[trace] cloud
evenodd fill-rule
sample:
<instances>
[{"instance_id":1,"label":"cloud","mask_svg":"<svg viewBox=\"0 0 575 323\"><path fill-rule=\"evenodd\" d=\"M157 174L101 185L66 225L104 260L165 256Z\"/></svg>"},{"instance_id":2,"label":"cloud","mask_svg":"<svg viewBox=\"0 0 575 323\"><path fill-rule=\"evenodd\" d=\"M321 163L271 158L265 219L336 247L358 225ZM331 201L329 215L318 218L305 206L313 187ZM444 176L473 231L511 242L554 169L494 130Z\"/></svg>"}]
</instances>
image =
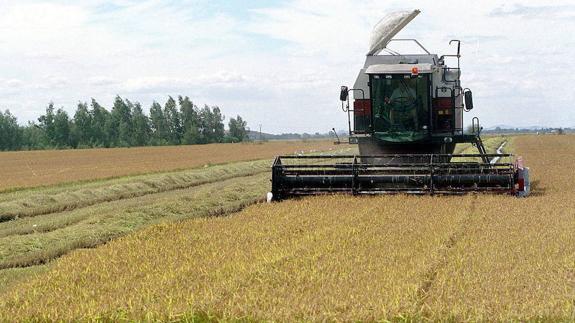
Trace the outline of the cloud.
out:
<instances>
[{"instance_id":1,"label":"cloud","mask_svg":"<svg viewBox=\"0 0 575 323\"><path fill-rule=\"evenodd\" d=\"M188 77L189 78L179 77L151 77L131 78L122 83L121 87L126 91L130 93L147 92L151 92L158 93L177 90L182 91L192 87L205 86L235 86L247 82L246 77L238 73L223 71L206 74Z\"/></svg>"},{"instance_id":2,"label":"cloud","mask_svg":"<svg viewBox=\"0 0 575 323\"><path fill-rule=\"evenodd\" d=\"M58 76L47 76L39 83L35 86L36 89L47 90L56 90L60 88L63 88L68 86L70 82L69 81L66 77Z\"/></svg>"},{"instance_id":3,"label":"cloud","mask_svg":"<svg viewBox=\"0 0 575 323\"><path fill-rule=\"evenodd\" d=\"M550 19L571 19L575 18L575 5L553 5L531 6L527 6L520 4L515 4L510 7L501 6L491 11L490 16L495 17L505 17L516 16L524 18L537 19L541 19L545 20Z\"/></svg>"},{"instance_id":4,"label":"cloud","mask_svg":"<svg viewBox=\"0 0 575 323\"><path fill-rule=\"evenodd\" d=\"M6 88L10 89L14 89L21 88L24 86L24 82L22 80L16 79L1 79L0 77L0 88L2 88L6 89Z\"/></svg>"},{"instance_id":5,"label":"cloud","mask_svg":"<svg viewBox=\"0 0 575 323\"><path fill-rule=\"evenodd\" d=\"M90 77L88 80L88 84L92 86L100 86L104 87L109 86L115 86L119 84L120 83L117 79L109 77L103 76L93 76L95 77Z\"/></svg>"},{"instance_id":6,"label":"cloud","mask_svg":"<svg viewBox=\"0 0 575 323\"><path fill-rule=\"evenodd\" d=\"M74 2L63 0L2 0L0 5L0 68L2 75L0 82L0 106L10 108L23 122L37 118L50 100L72 112L77 103L93 97L106 106L111 106L115 96L120 95L149 106L153 100L162 100L169 95L188 95L197 103L219 105L227 115L242 114L250 124L262 124L268 132L299 131L315 132L333 128L346 128L347 118L339 109L338 90L340 85L351 85L364 62L372 26L387 12L400 9L420 8L423 12L397 36L404 38L417 38L431 51L439 54L452 53L456 49L447 42L454 38L462 40L463 85L473 89L477 108L469 116L480 116L485 124L524 124L529 120L546 125L575 124L575 117L567 99L574 99L572 91L558 89L558 85L573 83L573 77L564 71L565 58L575 56L575 45L564 37L575 29L572 17L573 5L567 0L559 0L552 6L543 0L512 4L502 0L487 0L470 3L463 7L457 0L444 0L441 4L418 0L367 0L360 3L349 0L318 1L290 0L278 2L216 2L204 0L87 0ZM540 114L551 106L555 107L555 114Z\"/></svg>"}]
</instances>

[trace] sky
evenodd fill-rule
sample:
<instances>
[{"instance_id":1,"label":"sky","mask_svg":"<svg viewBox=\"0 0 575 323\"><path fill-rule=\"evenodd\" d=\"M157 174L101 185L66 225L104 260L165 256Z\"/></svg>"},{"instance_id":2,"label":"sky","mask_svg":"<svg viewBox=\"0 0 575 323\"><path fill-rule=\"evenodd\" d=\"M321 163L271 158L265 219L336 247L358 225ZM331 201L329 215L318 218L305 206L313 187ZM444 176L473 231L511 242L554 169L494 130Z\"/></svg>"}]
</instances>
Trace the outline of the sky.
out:
<instances>
[{"instance_id":1,"label":"sky","mask_svg":"<svg viewBox=\"0 0 575 323\"><path fill-rule=\"evenodd\" d=\"M398 10L418 9L422 11L397 37L416 38L430 51L439 55L455 53L455 48L447 43L452 39L462 40L462 85L473 90L475 110L466 114L466 121L477 115L485 128L499 125L524 126L575 127L575 77L572 68L575 50L575 1L503 0L462 1L366 0L361 2L348 0L313 1L295 0L267 1L149 0L0 0L0 110L9 109L22 123L37 120L50 101L72 114L78 103L95 99L109 109L116 95L141 103L148 109L154 100L164 103L169 96L187 95L198 105L219 105L226 116L241 115L251 128L270 133L295 132L328 132L331 128L346 129L348 121L339 104L340 85L352 85L365 60L372 28L387 13Z\"/></svg>"}]
</instances>

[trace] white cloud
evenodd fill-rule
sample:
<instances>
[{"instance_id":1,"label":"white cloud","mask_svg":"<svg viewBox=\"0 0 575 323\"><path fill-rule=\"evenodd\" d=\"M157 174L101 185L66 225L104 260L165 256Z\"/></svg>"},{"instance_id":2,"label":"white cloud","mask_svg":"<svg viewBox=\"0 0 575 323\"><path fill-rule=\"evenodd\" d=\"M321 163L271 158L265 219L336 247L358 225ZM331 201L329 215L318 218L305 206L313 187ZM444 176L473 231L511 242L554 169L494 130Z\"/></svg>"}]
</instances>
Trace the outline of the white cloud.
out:
<instances>
[{"instance_id":1,"label":"white cloud","mask_svg":"<svg viewBox=\"0 0 575 323\"><path fill-rule=\"evenodd\" d=\"M100 86L104 87L111 86L116 86L120 83L119 82L118 80L110 77L102 76L96 76L92 77L89 77L88 80L89 85L94 86Z\"/></svg>"},{"instance_id":2,"label":"white cloud","mask_svg":"<svg viewBox=\"0 0 575 323\"><path fill-rule=\"evenodd\" d=\"M316 1L290 0L274 7L251 9L247 15L229 11L207 12L207 1L195 0L166 1L154 0L88 0L77 2L58 0L3 0L0 5L0 107L9 108L23 121L36 119L50 100L72 111L77 103L93 97L108 107L117 94L148 106L153 100L162 100L169 95L187 94L197 103L218 104L227 115L242 114L251 125L264 124L264 131L326 131L332 127L346 128L347 119L339 109L338 90L341 84L353 84L357 72L363 63L372 26L389 10L419 8L423 11L399 36L418 38L431 52L448 53L455 50L446 43L453 38L463 39L463 84L475 90L476 110L468 116L479 115L486 125L509 124L575 125L575 115L569 107L575 96L568 86L575 80L566 70L569 57L575 56L575 46L566 36L575 30L573 19L567 19L573 12L573 4L560 0L549 6L548 1L536 0L511 3L501 0L488 0L461 5L457 0L436 2L408 0L354 2L350 0ZM553 107L554 113L540 113Z\"/></svg>"},{"instance_id":3,"label":"white cloud","mask_svg":"<svg viewBox=\"0 0 575 323\"><path fill-rule=\"evenodd\" d=\"M18 79L0 79L0 88L9 89L15 89L20 88L24 86L24 82Z\"/></svg>"}]
</instances>

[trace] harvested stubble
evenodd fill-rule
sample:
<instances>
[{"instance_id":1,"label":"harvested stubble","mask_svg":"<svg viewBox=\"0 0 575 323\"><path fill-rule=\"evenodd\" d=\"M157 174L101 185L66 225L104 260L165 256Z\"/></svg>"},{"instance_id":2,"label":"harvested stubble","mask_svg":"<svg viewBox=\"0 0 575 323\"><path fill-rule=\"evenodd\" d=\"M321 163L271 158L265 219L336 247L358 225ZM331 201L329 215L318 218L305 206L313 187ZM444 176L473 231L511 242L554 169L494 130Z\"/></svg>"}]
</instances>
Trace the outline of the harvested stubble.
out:
<instances>
[{"instance_id":1,"label":"harvested stubble","mask_svg":"<svg viewBox=\"0 0 575 323\"><path fill-rule=\"evenodd\" d=\"M271 158L279 154L290 154L301 151L308 152L333 148L333 142L328 140L302 142L298 141L284 141L260 143L220 144L180 146L74 150L7 152L0 152L0 191L11 190L18 188L39 186L124 176L187 169L212 164L220 164L238 161L258 160Z\"/></svg>"},{"instance_id":2,"label":"harvested stubble","mask_svg":"<svg viewBox=\"0 0 575 323\"><path fill-rule=\"evenodd\" d=\"M482 138L482 140L486 150L489 153L495 153L502 143L510 139L505 136L490 136ZM471 144L465 143L467 144L458 144L454 152L456 154L477 154L478 152L477 148Z\"/></svg>"}]
</instances>

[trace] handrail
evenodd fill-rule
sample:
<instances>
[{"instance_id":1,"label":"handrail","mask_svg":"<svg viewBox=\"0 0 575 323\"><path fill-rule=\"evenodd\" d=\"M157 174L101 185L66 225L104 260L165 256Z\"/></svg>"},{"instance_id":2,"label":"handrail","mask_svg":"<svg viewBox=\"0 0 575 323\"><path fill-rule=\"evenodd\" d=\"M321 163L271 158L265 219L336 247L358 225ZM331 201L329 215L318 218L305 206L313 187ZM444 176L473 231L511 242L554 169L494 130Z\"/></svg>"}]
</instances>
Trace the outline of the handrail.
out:
<instances>
[{"instance_id":1,"label":"handrail","mask_svg":"<svg viewBox=\"0 0 575 323\"><path fill-rule=\"evenodd\" d=\"M415 39L391 39L388 43L388 44L392 42L393 41L412 41L414 42L423 50L429 55L431 55L431 53L420 43ZM404 55L399 54L402 56Z\"/></svg>"}]
</instances>

